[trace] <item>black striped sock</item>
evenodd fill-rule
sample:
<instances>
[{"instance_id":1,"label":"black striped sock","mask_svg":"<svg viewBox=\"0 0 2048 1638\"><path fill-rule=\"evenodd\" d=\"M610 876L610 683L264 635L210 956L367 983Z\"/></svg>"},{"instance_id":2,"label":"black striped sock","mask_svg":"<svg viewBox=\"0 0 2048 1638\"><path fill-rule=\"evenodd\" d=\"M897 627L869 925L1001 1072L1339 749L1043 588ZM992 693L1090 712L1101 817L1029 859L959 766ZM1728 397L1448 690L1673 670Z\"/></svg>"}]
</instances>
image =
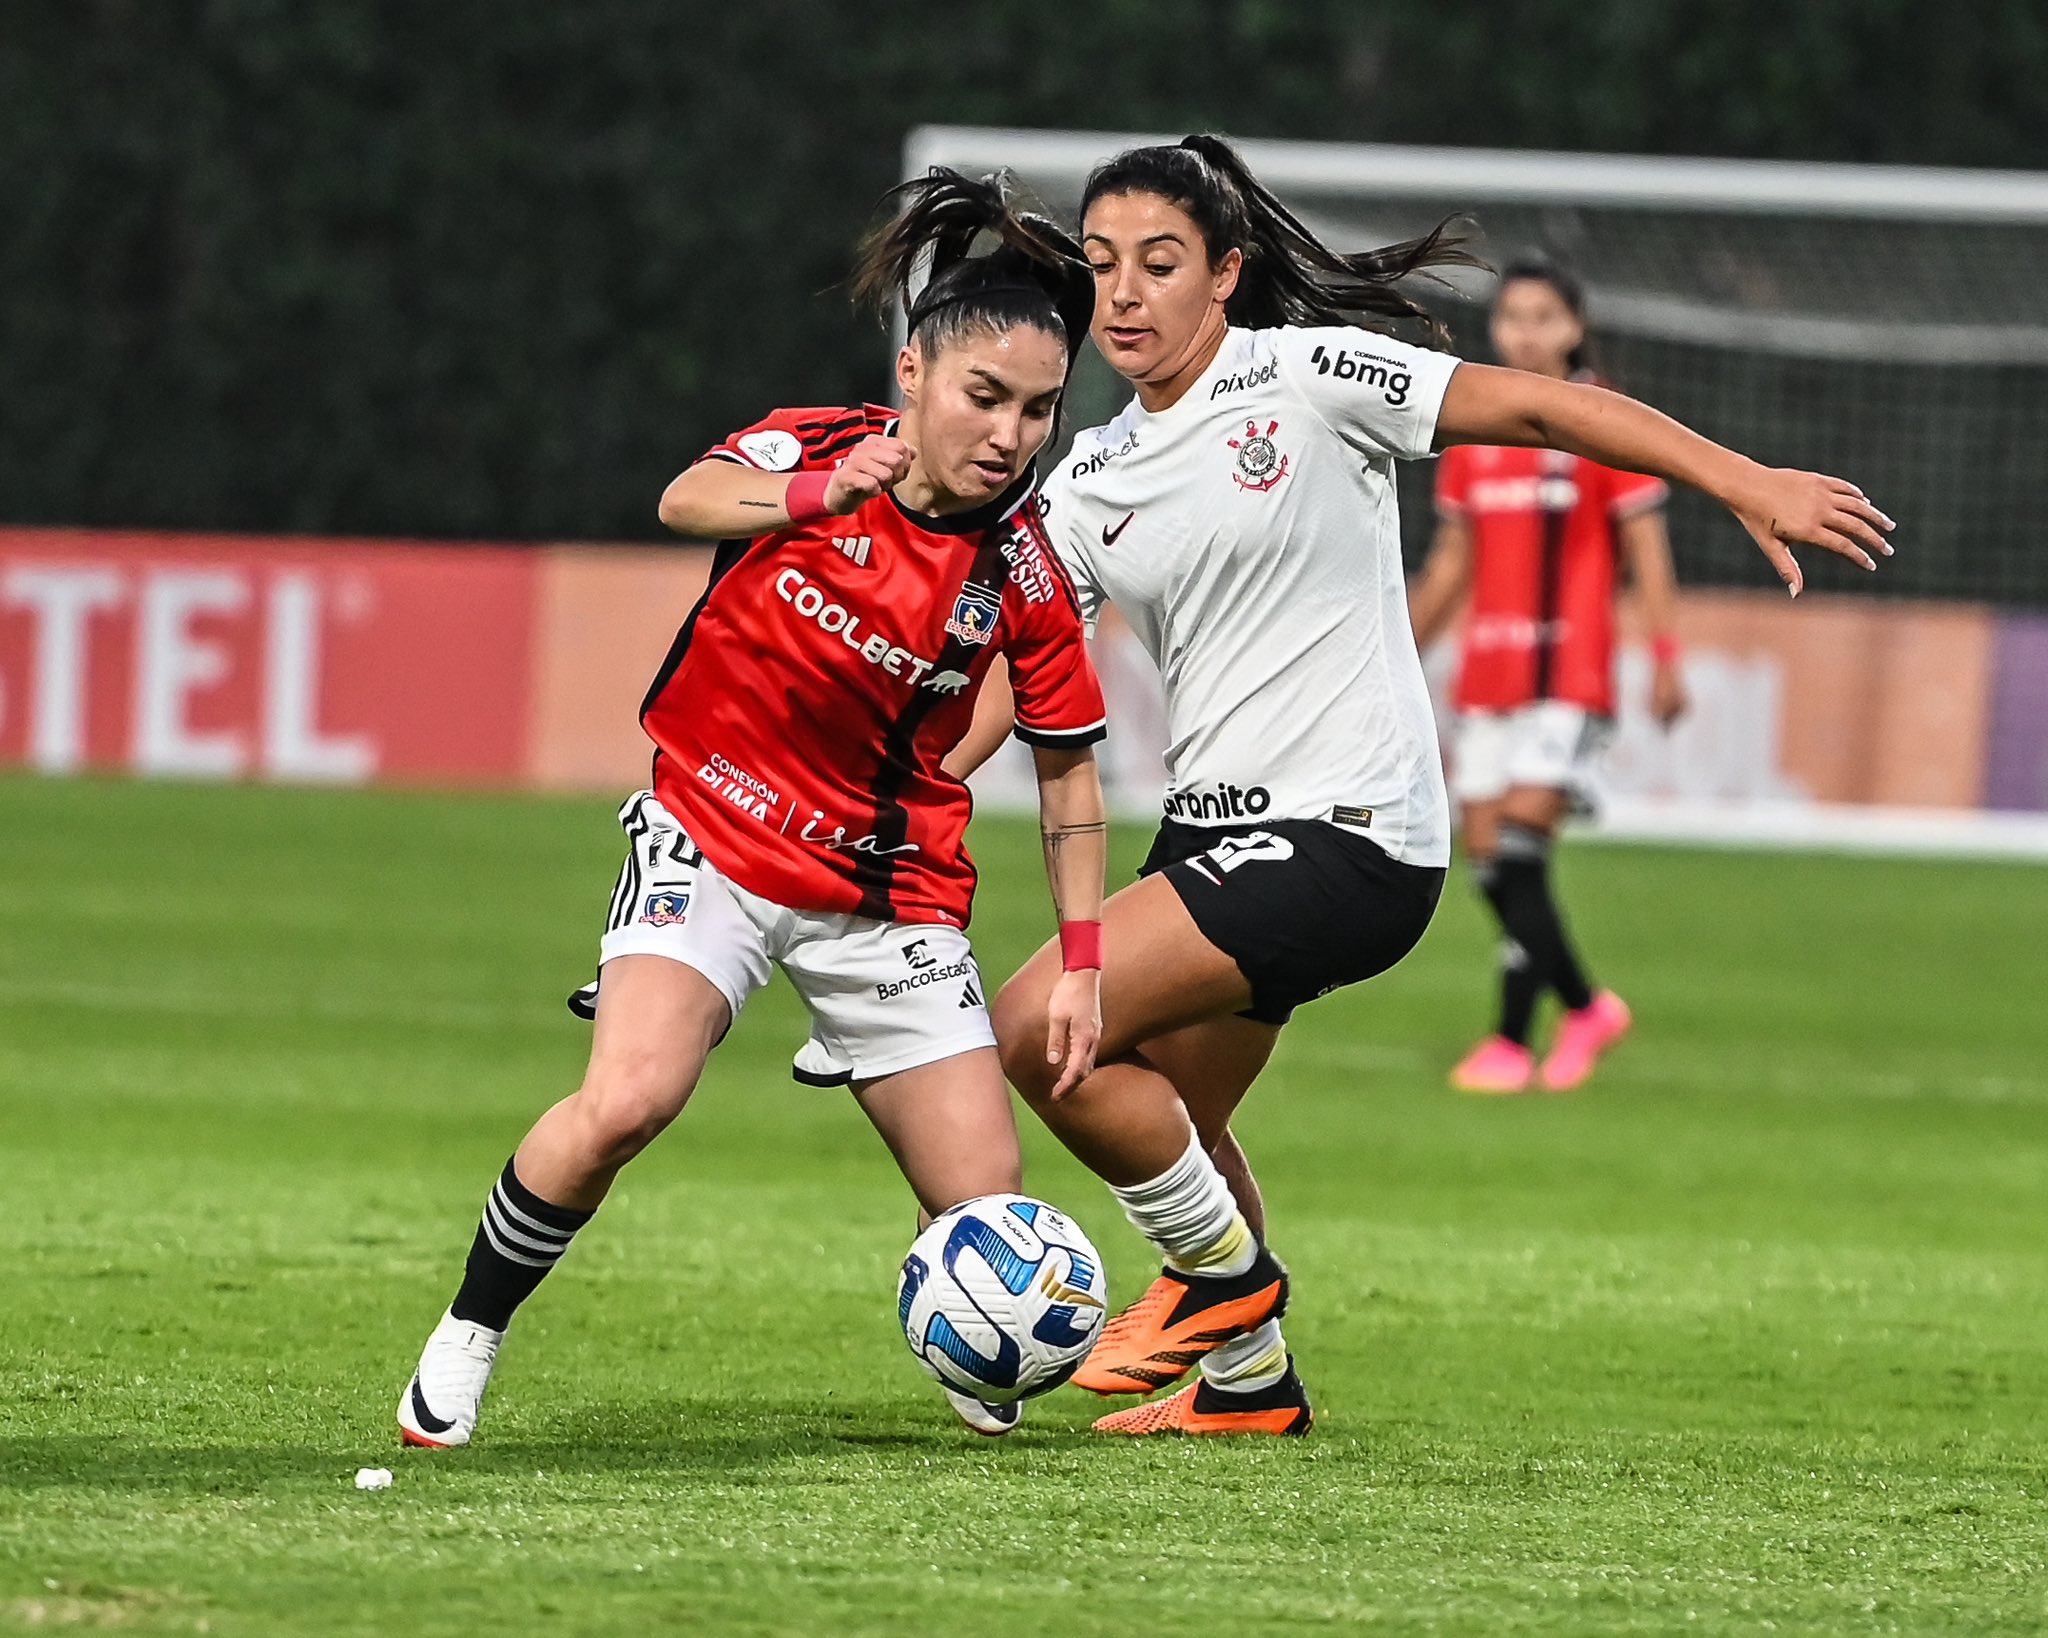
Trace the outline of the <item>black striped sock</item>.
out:
<instances>
[{"instance_id":1,"label":"black striped sock","mask_svg":"<svg viewBox=\"0 0 2048 1638\"><path fill-rule=\"evenodd\" d=\"M519 1180L510 1160L489 1194L467 1261L464 1280L450 1308L454 1318L503 1332L515 1310L531 1293L568 1248L575 1234L594 1214L555 1205L530 1192Z\"/></svg>"}]
</instances>

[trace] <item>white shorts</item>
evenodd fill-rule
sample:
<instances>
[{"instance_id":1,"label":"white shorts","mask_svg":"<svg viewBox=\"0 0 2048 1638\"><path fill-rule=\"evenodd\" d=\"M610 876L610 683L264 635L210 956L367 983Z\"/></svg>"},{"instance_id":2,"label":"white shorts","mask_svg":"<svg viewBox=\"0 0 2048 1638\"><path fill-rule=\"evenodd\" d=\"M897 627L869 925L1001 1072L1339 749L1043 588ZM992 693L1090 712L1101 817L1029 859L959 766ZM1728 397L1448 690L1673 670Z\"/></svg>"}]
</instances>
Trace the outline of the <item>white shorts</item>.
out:
<instances>
[{"instance_id":1,"label":"white shorts","mask_svg":"<svg viewBox=\"0 0 2048 1638\"><path fill-rule=\"evenodd\" d=\"M1580 811L1589 811L1598 803L1600 766L1614 729L1611 720L1564 701L1542 701L1503 713L1471 712L1458 718L1451 792L1459 802L1497 801L1513 786L1526 785L1567 791Z\"/></svg>"},{"instance_id":2,"label":"white shorts","mask_svg":"<svg viewBox=\"0 0 2048 1638\"><path fill-rule=\"evenodd\" d=\"M602 964L624 955L657 954L693 968L719 989L736 1019L748 999L769 981L771 964L782 967L813 1019L811 1039L799 1058L799 1079L823 1085L875 1079L996 1043L979 974L965 932L950 926L886 922L840 913L793 910L752 894L722 874L651 792L640 791L619 812L629 843L600 947L600 979L570 1000L573 1010L592 1017L601 996Z\"/></svg>"}]
</instances>

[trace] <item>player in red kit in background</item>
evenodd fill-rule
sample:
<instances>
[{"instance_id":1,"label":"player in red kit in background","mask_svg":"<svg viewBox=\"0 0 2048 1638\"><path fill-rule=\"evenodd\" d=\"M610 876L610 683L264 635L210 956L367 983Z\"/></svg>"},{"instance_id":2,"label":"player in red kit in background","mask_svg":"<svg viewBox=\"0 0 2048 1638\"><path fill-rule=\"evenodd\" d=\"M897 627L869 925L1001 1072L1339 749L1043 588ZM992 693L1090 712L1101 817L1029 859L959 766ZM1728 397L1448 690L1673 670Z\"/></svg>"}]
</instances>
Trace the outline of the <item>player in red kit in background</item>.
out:
<instances>
[{"instance_id":1,"label":"player in red kit in background","mask_svg":"<svg viewBox=\"0 0 2048 1638\"><path fill-rule=\"evenodd\" d=\"M1048 222L1013 211L998 187L939 170L896 191L903 210L864 245L856 294L908 307L908 339L896 361L903 413L872 407L779 411L719 443L669 485L659 515L676 533L720 541L708 590L684 623L641 708L655 750L651 784L620 811L628 845L600 948L600 977L570 1002L596 1025L583 1085L539 1118L489 1194L462 1281L398 1406L405 1441L435 1447L468 1443L510 1318L596 1210L620 1169L681 1112L713 1047L778 964L807 1004L813 1028L799 1078L850 1086L927 1213L1021 1184L1018 1138L979 975L965 935L976 876L962 844L971 799L940 764L968 727L987 667L1001 654L1017 697L1016 729L1036 755L1048 864L1065 961L1045 1050L1070 1084L1091 1068L1100 1027L1100 921L1106 836L1092 745L1105 731L1102 695L1086 655L1076 593L1045 541L1032 485L1092 303L1092 278L1075 245ZM948 1393L961 1418L985 1434L1008 1432L1017 1412ZM932 276L911 301L912 270L928 257ZM987 254L968 254L983 233L1000 240Z\"/></svg>"},{"instance_id":2,"label":"player in red kit in background","mask_svg":"<svg viewBox=\"0 0 2048 1638\"><path fill-rule=\"evenodd\" d=\"M1594 988L1564 926L1548 863L1561 822L1575 809L1593 806L1596 770L1615 716L1615 600L1624 565L1635 587L1654 660L1651 712L1666 727L1687 709L1675 630L1675 579L1662 510L1668 490L1658 478L1615 470L1571 453L1535 448L1461 444L1445 450L1437 468L1438 534L1411 601L1416 639L1425 647L1446 629L1469 594L1455 694L1458 723L1452 765L1462 847L1503 932L1498 1027L1452 1071L1452 1086L1475 1094L1574 1089L1630 1027L1629 1008L1610 990ZM1587 381L1585 303L1578 279L1559 266L1532 258L1511 263L1501 277L1491 316L1491 338L1503 364L1542 375ZM1539 1067L1529 1046L1536 1008L1545 990L1556 994L1565 1010L1552 1049Z\"/></svg>"}]
</instances>

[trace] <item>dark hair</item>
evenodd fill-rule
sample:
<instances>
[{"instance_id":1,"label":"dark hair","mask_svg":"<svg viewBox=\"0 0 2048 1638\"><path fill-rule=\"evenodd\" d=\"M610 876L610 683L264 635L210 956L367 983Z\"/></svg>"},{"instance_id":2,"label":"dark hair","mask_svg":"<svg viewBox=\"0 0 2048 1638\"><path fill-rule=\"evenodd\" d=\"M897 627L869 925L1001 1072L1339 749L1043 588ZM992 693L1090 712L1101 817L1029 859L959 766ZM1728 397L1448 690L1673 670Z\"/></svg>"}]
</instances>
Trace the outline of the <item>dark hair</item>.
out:
<instances>
[{"instance_id":1,"label":"dark hair","mask_svg":"<svg viewBox=\"0 0 2048 1638\"><path fill-rule=\"evenodd\" d=\"M1355 322L1362 316L1421 323L1439 343L1447 338L1442 323L1399 286L1403 280L1437 266L1485 266L1470 250L1455 218L1447 218L1425 236L1361 253L1345 254L1332 249L1258 181L1234 148L1214 135L1189 135L1179 144L1133 148L1104 161L1090 173L1082 193L1081 216L1100 197L1138 193L1156 195L1185 211L1201 234L1212 266L1234 247L1243 254L1243 267L1225 313L1231 323L1251 327L1340 325Z\"/></svg>"},{"instance_id":2,"label":"dark hair","mask_svg":"<svg viewBox=\"0 0 2048 1638\"><path fill-rule=\"evenodd\" d=\"M1561 262L1537 252L1524 252L1511 259L1501 270L1492 302L1496 307L1502 294L1510 284L1523 281L1537 282L1548 286L1583 327L1587 321L1587 302L1585 285L1577 273ZM1566 356L1567 370L1574 376L1592 371L1590 342L1582 332L1581 342Z\"/></svg>"},{"instance_id":3,"label":"dark hair","mask_svg":"<svg viewBox=\"0 0 2048 1638\"><path fill-rule=\"evenodd\" d=\"M899 302L906 312L908 335L929 357L963 334L1032 325L1060 338L1066 346L1069 370L1087 334L1093 307L1093 277L1077 244L1047 217L1017 207L1002 174L976 180L944 166L934 166L926 176L905 182L883 195L883 205L896 205L897 213L862 240L852 284L856 301L887 311ZM977 238L992 232L999 242L983 255L970 254ZM928 266L929 278L913 296L912 285L920 266Z\"/></svg>"}]
</instances>

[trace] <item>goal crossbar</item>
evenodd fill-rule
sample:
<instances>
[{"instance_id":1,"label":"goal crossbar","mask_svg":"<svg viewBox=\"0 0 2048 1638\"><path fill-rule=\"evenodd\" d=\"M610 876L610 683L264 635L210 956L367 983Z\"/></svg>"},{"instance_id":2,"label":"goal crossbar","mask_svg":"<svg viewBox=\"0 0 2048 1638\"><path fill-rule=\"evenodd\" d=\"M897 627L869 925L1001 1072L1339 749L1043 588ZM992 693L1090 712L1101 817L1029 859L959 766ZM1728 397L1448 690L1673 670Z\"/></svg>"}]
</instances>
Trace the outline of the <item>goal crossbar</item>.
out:
<instances>
[{"instance_id":1,"label":"goal crossbar","mask_svg":"<svg viewBox=\"0 0 2048 1638\"><path fill-rule=\"evenodd\" d=\"M1689 158L1248 139L1236 144L1264 182L1281 192L1352 191L1368 176L1376 198L1456 198L1474 204L1508 200L1609 207L2048 225L2048 172ZM933 163L970 171L1009 167L1023 176L1077 177L1102 158L1128 147L1178 141L1178 136L1150 133L1046 131L1017 128L923 125L905 140L906 175L920 175Z\"/></svg>"}]
</instances>

